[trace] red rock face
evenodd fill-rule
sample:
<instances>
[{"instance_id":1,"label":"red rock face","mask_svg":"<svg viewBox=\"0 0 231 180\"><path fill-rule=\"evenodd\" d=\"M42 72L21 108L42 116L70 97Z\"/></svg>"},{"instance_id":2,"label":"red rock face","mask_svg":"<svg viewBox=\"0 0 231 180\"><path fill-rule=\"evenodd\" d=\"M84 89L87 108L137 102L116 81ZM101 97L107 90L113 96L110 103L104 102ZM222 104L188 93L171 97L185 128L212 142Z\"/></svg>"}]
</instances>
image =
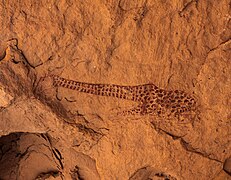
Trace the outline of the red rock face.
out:
<instances>
[{"instance_id":1,"label":"red rock face","mask_svg":"<svg viewBox=\"0 0 231 180\"><path fill-rule=\"evenodd\" d=\"M209 179L230 179L231 130L230 59L230 48L231 24L229 10L229 2L225 0L215 2L205 1L138 1L64 1L34 2L25 0L21 2L15 1L4 1L0 2L0 83L0 179L42 179L47 178L70 179Z\"/></svg>"}]
</instances>

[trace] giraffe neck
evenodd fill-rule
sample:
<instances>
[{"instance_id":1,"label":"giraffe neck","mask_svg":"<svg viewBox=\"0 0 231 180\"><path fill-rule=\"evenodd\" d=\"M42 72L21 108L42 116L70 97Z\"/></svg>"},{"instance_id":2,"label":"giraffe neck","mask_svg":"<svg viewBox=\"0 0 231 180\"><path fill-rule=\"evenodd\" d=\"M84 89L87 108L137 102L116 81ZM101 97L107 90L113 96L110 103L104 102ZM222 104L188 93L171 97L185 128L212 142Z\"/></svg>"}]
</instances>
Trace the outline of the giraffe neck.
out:
<instances>
[{"instance_id":1,"label":"giraffe neck","mask_svg":"<svg viewBox=\"0 0 231 180\"><path fill-rule=\"evenodd\" d=\"M145 87L141 86L124 86L109 84L96 84L81 82L76 81L63 78L58 76L54 76L53 79L53 83L55 87L62 87L81 92L86 93L102 96L107 96L130 100L135 101L140 101L142 97L138 96L139 91L143 91Z\"/></svg>"}]
</instances>

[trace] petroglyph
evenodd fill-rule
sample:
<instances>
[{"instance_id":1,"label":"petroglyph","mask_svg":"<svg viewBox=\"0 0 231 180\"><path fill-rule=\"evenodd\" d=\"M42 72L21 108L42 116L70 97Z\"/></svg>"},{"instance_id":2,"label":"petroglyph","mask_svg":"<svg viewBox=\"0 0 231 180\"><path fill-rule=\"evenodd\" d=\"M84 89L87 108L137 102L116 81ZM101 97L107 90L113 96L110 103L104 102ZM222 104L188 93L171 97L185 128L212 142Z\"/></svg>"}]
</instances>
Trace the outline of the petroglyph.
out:
<instances>
[{"instance_id":1,"label":"petroglyph","mask_svg":"<svg viewBox=\"0 0 231 180\"><path fill-rule=\"evenodd\" d=\"M184 113L190 113L196 110L197 104L195 98L180 90L170 91L159 88L153 84L146 84L134 86L124 86L112 84L97 84L81 82L76 81L67 79L57 76L53 76L53 85L56 87L62 87L73 90L85 93L93 94L95 95L113 97L133 101L139 104L134 108L120 112L120 114L125 115L156 115L162 117L166 117L172 115L176 117Z\"/></svg>"}]
</instances>

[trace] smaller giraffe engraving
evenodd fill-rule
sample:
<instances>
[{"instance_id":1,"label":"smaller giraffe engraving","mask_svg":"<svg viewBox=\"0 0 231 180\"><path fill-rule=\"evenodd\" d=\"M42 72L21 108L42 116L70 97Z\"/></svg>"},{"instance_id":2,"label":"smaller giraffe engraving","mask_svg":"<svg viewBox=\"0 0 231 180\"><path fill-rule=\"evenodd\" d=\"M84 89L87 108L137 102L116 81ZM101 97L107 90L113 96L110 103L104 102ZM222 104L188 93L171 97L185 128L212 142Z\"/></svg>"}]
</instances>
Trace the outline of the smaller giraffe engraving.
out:
<instances>
[{"instance_id":1,"label":"smaller giraffe engraving","mask_svg":"<svg viewBox=\"0 0 231 180\"><path fill-rule=\"evenodd\" d=\"M189 95L183 91L177 90L174 91L162 89L153 84L146 84L134 86L125 86L110 84L97 84L81 82L71 80L57 76L53 76L53 85L56 87L61 87L81 92L86 93L102 96L114 97L116 98L129 100L139 103L136 107L122 112L119 114L128 115L153 115L157 116L164 117L172 115L176 117L184 113L189 113L196 110L196 102L195 98Z\"/></svg>"}]
</instances>

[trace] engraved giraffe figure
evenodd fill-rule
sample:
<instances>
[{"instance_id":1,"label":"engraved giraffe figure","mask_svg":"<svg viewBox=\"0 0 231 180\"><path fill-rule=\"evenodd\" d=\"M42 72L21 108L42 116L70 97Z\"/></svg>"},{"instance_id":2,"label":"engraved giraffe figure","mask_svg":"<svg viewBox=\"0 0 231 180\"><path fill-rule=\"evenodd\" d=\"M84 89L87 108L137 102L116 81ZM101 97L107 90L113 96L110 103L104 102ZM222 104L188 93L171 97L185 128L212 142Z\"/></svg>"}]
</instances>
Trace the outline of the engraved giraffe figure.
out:
<instances>
[{"instance_id":1,"label":"engraved giraffe figure","mask_svg":"<svg viewBox=\"0 0 231 180\"><path fill-rule=\"evenodd\" d=\"M134 108L124 111L120 114L127 115L147 115L145 114L162 116L169 115L167 116L174 115L174 116L178 115L196 110L196 102L194 98L183 91L176 90L174 91L169 91L162 89L158 88L155 84L146 84L134 86L125 86L110 84L96 84L81 82L76 81L67 79L57 76L53 76L53 85L56 87L62 87L77 91L96 95L114 97L122 99L130 100L131 101L138 102L138 106Z\"/></svg>"}]
</instances>

